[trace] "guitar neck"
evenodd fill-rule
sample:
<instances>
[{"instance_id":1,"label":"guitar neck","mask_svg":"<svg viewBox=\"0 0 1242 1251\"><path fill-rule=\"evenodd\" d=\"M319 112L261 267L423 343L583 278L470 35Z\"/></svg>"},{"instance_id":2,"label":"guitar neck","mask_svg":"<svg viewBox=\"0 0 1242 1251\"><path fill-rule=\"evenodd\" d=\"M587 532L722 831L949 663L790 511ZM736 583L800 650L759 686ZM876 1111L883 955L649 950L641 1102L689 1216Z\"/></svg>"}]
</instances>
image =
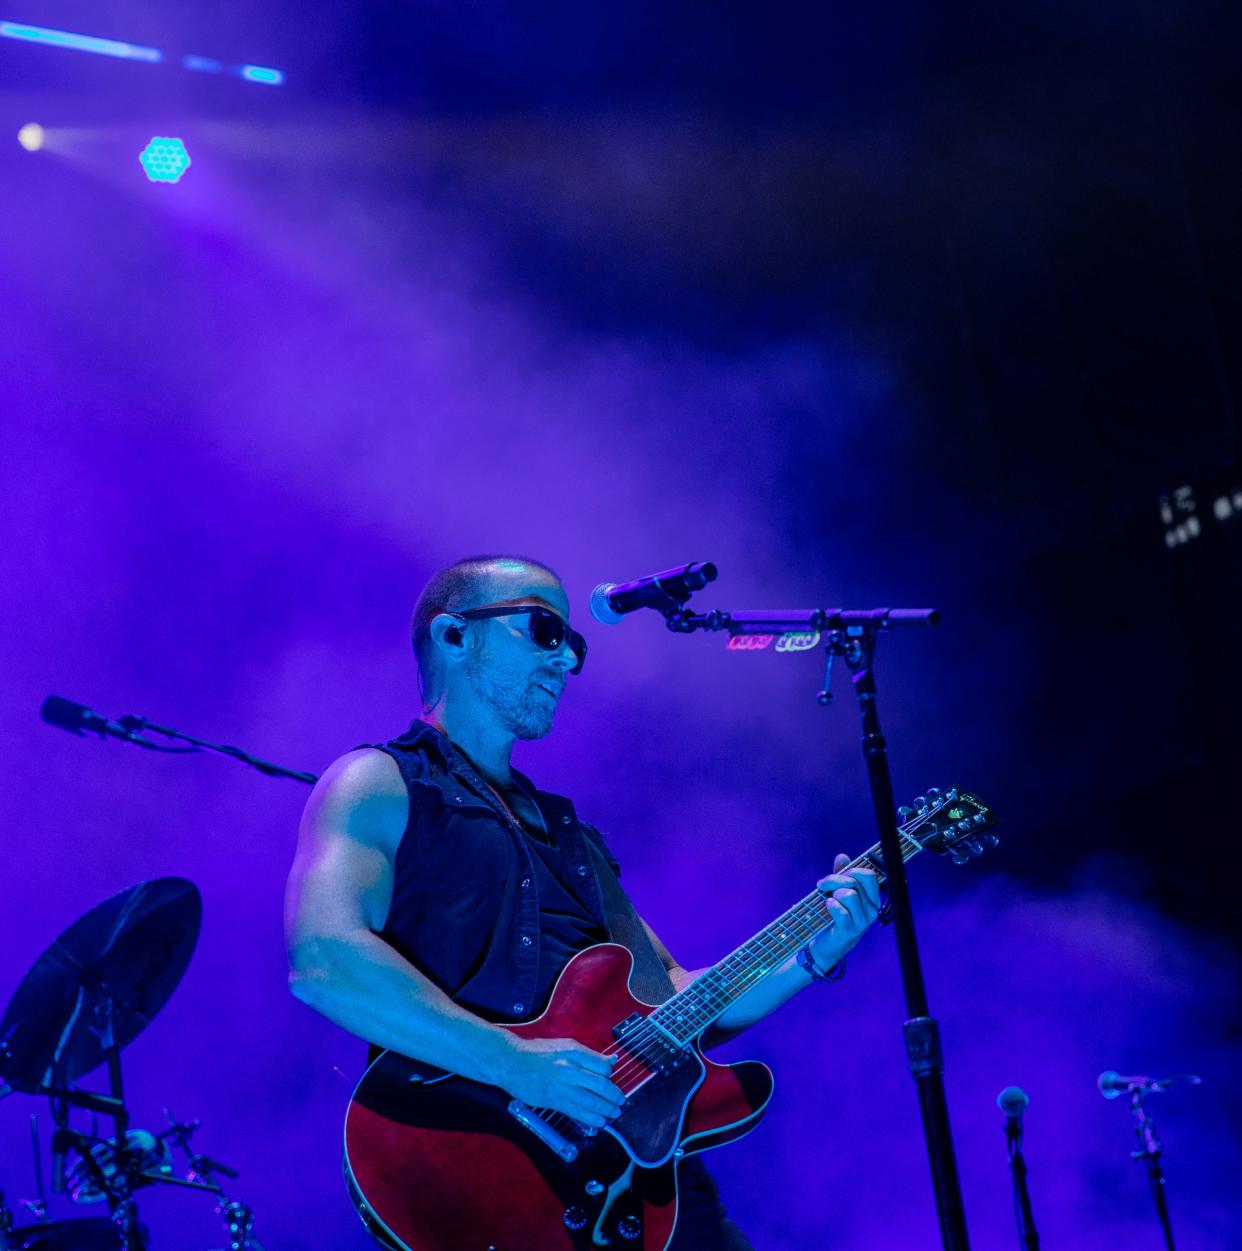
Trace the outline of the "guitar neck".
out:
<instances>
[{"instance_id":1,"label":"guitar neck","mask_svg":"<svg viewBox=\"0 0 1242 1251\"><path fill-rule=\"evenodd\" d=\"M816 889L651 1013L649 1018L681 1046L687 1046L731 1006L781 966L811 938L832 924L823 895ZM878 842L842 870L845 874L859 868L871 869L883 881L881 848ZM899 832L903 863L923 849L919 843Z\"/></svg>"}]
</instances>

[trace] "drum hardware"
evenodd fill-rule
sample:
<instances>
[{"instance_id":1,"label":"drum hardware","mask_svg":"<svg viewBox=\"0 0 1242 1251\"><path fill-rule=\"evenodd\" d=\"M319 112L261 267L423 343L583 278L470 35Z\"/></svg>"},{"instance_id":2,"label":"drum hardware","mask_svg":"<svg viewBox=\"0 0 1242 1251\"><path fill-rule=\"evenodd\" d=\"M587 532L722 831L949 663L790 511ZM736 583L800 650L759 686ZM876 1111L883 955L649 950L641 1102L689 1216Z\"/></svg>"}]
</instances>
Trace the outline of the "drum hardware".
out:
<instances>
[{"instance_id":1,"label":"drum hardware","mask_svg":"<svg viewBox=\"0 0 1242 1251\"><path fill-rule=\"evenodd\" d=\"M248 1205L227 1195L216 1179L216 1174L235 1181L239 1176L238 1171L206 1154L194 1150L190 1144L190 1138L201 1125L197 1120L187 1123L177 1121L166 1107L163 1111L171 1124L159 1137L166 1138L185 1154L189 1168L187 1178L216 1193L220 1201L215 1211L221 1216L229 1243L229 1251L263 1251L262 1246L253 1234L254 1213Z\"/></svg>"},{"instance_id":2,"label":"drum hardware","mask_svg":"<svg viewBox=\"0 0 1242 1251\"><path fill-rule=\"evenodd\" d=\"M48 1221L26 1227L12 1229L8 1236L7 1251L123 1251L122 1233L107 1217Z\"/></svg>"},{"instance_id":3,"label":"drum hardware","mask_svg":"<svg viewBox=\"0 0 1242 1251\"><path fill-rule=\"evenodd\" d=\"M144 1130L128 1129L122 1150L118 1148L116 1139L101 1139L88 1146L87 1136L78 1136L79 1158L67 1171L66 1178L69 1195L74 1202L83 1204L101 1202L107 1198L108 1186L115 1183L124 1170L129 1189L164 1180L172 1174L171 1154L165 1140Z\"/></svg>"},{"instance_id":4,"label":"drum hardware","mask_svg":"<svg viewBox=\"0 0 1242 1251\"><path fill-rule=\"evenodd\" d=\"M140 1220L136 1192L149 1185L170 1185L215 1195L232 1251L263 1251L252 1233L253 1213L247 1205L226 1195L216 1177L237 1179L237 1171L191 1148L190 1139L200 1122L180 1123L166 1111L170 1126L156 1135L130 1125L122 1075L121 1051L148 1025L176 988L190 961L200 928L201 900L197 888L185 879L170 877L141 883L106 900L77 920L40 956L16 990L0 1023L0 1090L48 1097L52 1123L52 1192L66 1193L78 1204L106 1202L110 1217L48 1220L36 1117L31 1116L37 1200L25 1202L38 1223L17 1229L0 1194L0 1251L146 1251L149 1235ZM79 1089L75 1083L101 1066L107 1066L108 1093ZM173 1173L173 1146L185 1153L189 1168L185 1178ZM81 1131L70 1123L75 1110L91 1113L91 1133ZM113 1121L113 1135L104 1138L97 1132L100 1115Z\"/></svg>"}]
</instances>

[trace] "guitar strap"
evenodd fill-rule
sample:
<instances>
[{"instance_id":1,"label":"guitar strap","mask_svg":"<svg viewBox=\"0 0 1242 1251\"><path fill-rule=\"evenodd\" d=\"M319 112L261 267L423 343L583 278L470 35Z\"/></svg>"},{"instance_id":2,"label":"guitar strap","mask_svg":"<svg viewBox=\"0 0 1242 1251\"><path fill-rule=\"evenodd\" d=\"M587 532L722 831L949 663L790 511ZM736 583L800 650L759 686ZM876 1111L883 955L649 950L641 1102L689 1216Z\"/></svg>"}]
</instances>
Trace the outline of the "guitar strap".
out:
<instances>
[{"instance_id":1,"label":"guitar strap","mask_svg":"<svg viewBox=\"0 0 1242 1251\"><path fill-rule=\"evenodd\" d=\"M630 987L637 998L655 1004L663 1003L676 992L667 971L633 905L595 838L588 829L586 841L592 853L601 889L608 932L611 939L627 948L635 958Z\"/></svg>"},{"instance_id":2,"label":"guitar strap","mask_svg":"<svg viewBox=\"0 0 1242 1251\"><path fill-rule=\"evenodd\" d=\"M590 825L579 823L584 842L591 854L600 888L605 925L611 940L626 947L635 958L630 984L637 997L649 1003L663 1003L676 992L662 961L626 892L621 886L613 862L607 853L601 835ZM514 782L508 792L496 787L480 776L490 792L509 815L515 825L530 827L530 814L516 812L512 799L520 799L537 820L539 834L546 836L548 823L539 804L528 790L529 780L516 773Z\"/></svg>"}]
</instances>

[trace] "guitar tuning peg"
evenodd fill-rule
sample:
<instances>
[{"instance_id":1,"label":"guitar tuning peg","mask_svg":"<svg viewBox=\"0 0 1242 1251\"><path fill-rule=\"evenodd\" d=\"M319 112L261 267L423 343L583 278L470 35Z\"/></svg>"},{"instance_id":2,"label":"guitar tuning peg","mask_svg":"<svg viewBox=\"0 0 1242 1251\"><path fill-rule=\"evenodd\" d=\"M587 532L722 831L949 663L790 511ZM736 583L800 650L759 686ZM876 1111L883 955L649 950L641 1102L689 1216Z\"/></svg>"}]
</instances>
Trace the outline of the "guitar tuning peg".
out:
<instances>
[{"instance_id":1,"label":"guitar tuning peg","mask_svg":"<svg viewBox=\"0 0 1242 1251\"><path fill-rule=\"evenodd\" d=\"M950 860L956 865L962 865L967 863L971 859L970 855L959 846L955 846L949 852Z\"/></svg>"},{"instance_id":2,"label":"guitar tuning peg","mask_svg":"<svg viewBox=\"0 0 1242 1251\"><path fill-rule=\"evenodd\" d=\"M988 847L994 848L999 845L1000 840L998 835L989 832L980 836L982 842Z\"/></svg>"},{"instance_id":3,"label":"guitar tuning peg","mask_svg":"<svg viewBox=\"0 0 1242 1251\"><path fill-rule=\"evenodd\" d=\"M915 797L912 802L914 810L923 810L927 805L927 801L925 796L920 795Z\"/></svg>"},{"instance_id":4,"label":"guitar tuning peg","mask_svg":"<svg viewBox=\"0 0 1242 1251\"><path fill-rule=\"evenodd\" d=\"M971 838L964 840L963 845L971 856L977 857L983 854L984 848L980 840L976 838Z\"/></svg>"},{"instance_id":5,"label":"guitar tuning peg","mask_svg":"<svg viewBox=\"0 0 1242 1251\"><path fill-rule=\"evenodd\" d=\"M948 802L953 802L959 798L959 793L956 787L951 787L945 794L945 800Z\"/></svg>"},{"instance_id":6,"label":"guitar tuning peg","mask_svg":"<svg viewBox=\"0 0 1242 1251\"><path fill-rule=\"evenodd\" d=\"M932 787L926 793L928 802L932 804L938 805L943 802L942 794L940 788Z\"/></svg>"},{"instance_id":7,"label":"guitar tuning peg","mask_svg":"<svg viewBox=\"0 0 1242 1251\"><path fill-rule=\"evenodd\" d=\"M914 815L914 809L907 805L901 805L898 809L898 815L904 820Z\"/></svg>"}]
</instances>

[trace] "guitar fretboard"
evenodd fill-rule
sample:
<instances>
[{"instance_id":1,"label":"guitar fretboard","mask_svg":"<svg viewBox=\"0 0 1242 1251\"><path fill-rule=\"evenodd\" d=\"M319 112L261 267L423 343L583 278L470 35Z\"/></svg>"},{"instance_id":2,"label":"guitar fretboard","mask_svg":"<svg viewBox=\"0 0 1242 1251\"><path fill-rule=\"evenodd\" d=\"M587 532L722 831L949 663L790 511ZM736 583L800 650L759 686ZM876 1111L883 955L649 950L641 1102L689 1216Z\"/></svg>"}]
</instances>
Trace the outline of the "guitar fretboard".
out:
<instances>
[{"instance_id":1,"label":"guitar fretboard","mask_svg":"<svg viewBox=\"0 0 1242 1251\"><path fill-rule=\"evenodd\" d=\"M650 1014L647 1020L658 1025L678 1046L687 1046L734 1003L772 973L811 938L831 925L824 896L816 889ZM878 842L840 871L846 874L858 868L871 869L883 880L881 848ZM922 850L921 845L905 833L922 823L917 819L904 826L899 838L903 863Z\"/></svg>"}]
</instances>

